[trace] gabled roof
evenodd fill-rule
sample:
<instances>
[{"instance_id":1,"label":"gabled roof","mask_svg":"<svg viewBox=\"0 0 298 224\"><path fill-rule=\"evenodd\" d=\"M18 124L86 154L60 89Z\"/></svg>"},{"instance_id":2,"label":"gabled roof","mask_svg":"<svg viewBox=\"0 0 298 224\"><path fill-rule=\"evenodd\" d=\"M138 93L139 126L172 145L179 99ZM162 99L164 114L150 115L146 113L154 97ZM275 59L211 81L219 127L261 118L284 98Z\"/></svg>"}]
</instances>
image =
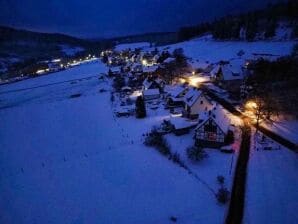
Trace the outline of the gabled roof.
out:
<instances>
[{"instance_id":1,"label":"gabled roof","mask_svg":"<svg viewBox=\"0 0 298 224\"><path fill-rule=\"evenodd\" d=\"M160 93L159 89L146 89L148 90L144 90L143 93L144 96L159 95Z\"/></svg>"},{"instance_id":2,"label":"gabled roof","mask_svg":"<svg viewBox=\"0 0 298 224\"><path fill-rule=\"evenodd\" d=\"M148 78L147 78L143 81L143 85L145 89L149 89L153 82L151 80L150 82Z\"/></svg>"},{"instance_id":3,"label":"gabled roof","mask_svg":"<svg viewBox=\"0 0 298 224\"><path fill-rule=\"evenodd\" d=\"M174 127L176 129L180 129L189 128L193 127L197 125L197 122L191 121L188 120L182 117L172 117L170 118L170 122Z\"/></svg>"},{"instance_id":4,"label":"gabled roof","mask_svg":"<svg viewBox=\"0 0 298 224\"><path fill-rule=\"evenodd\" d=\"M230 63L221 65L217 65L214 69L212 69L210 73L212 77L213 77L217 76L220 71L222 72L222 79L226 81L229 80L234 80L243 79L242 65L238 63L231 61Z\"/></svg>"},{"instance_id":5,"label":"gabled roof","mask_svg":"<svg viewBox=\"0 0 298 224\"><path fill-rule=\"evenodd\" d=\"M181 85L177 85L175 86L173 87L175 88L170 89L168 92L171 97L176 98L182 93L187 90L186 88Z\"/></svg>"},{"instance_id":6,"label":"gabled roof","mask_svg":"<svg viewBox=\"0 0 298 224\"><path fill-rule=\"evenodd\" d=\"M215 105L213 109L207 112L204 112L199 115L199 118L203 121L195 128L198 129L204 125L208 120L212 119L225 134L227 134L230 124L230 119L226 114L223 108L219 105Z\"/></svg>"},{"instance_id":7,"label":"gabled roof","mask_svg":"<svg viewBox=\"0 0 298 224\"><path fill-rule=\"evenodd\" d=\"M197 89L193 87L194 88L190 88L184 97L184 100L185 104L191 107L194 103L198 100L202 93L202 91L200 91Z\"/></svg>"},{"instance_id":8,"label":"gabled roof","mask_svg":"<svg viewBox=\"0 0 298 224\"><path fill-rule=\"evenodd\" d=\"M220 69L220 65L216 65L211 71L210 74L213 78L214 77L219 73Z\"/></svg>"},{"instance_id":9,"label":"gabled roof","mask_svg":"<svg viewBox=\"0 0 298 224\"><path fill-rule=\"evenodd\" d=\"M158 68L158 66L143 66L143 72L148 72L146 73L155 72Z\"/></svg>"},{"instance_id":10,"label":"gabled roof","mask_svg":"<svg viewBox=\"0 0 298 224\"><path fill-rule=\"evenodd\" d=\"M121 70L121 68L119 67L111 67L110 69L112 70L110 71L114 73L115 72L120 72Z\"/></svg>"},{"instance_id":11,"label":"gabled roof","mask_svg":"<svg viewBox=\"0 0 298 224\"><path fill-rule=\"evenodd\" d=\"M193 68L191 69L200 69L204 70L208 68L210 65L209 63L202 60L189 60L189 62L188 62L191 67Z\"/></svg>"},{"instance_id":12,"label":"gabled roof","mask_svg":"<svg viewBox=\"0 0 298 224\"><path fill-rule=\"evenodd\" d=\"M169 57L162 62L164 63L169 63L175 60L175 58L171 57Z\"/></svg>"}]
</instances>

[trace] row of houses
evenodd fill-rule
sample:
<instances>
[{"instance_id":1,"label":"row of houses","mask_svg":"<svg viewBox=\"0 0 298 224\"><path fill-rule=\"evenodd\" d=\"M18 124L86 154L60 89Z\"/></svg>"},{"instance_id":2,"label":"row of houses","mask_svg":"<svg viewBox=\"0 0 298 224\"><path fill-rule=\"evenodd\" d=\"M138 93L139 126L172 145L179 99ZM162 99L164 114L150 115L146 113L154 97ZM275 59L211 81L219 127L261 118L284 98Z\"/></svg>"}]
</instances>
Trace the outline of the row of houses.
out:
<instances>
[{"instance_id":1,"label":"row of houses","mask_svg":"<svg viewBox=\"0 0 298 224\"><path fill-rule=\"evenodd\" d=\"M136 88L141 88L141 93L145 101L148 101L162 98L165 99L167 107L173 109L179 108L182 112L182 117L178 117L171 121L175 128L175 133L179 134L183 133L191 128L195 127L195 134L196 144L211 147L218 147L224 144L229 128L229 119L222 114L223 109L210 100L204 93L203 91L195 87L190 86L186 84L182 84L173 86L167 86L163 79L156 75L155 73L162 64L150 64L152 63L148 58L144 62L128 60L125 65L116 67L114 66L110 68L111 72L114 76L123 76L124 74L129 79L137 81ZM200 66L202 72L209 73L214 82L233 80L241 80L240 72L234 71L234 67L227 63L222 63L214 66L206 62L193 63ZM134 87L128 87L126 86L121 89L124 92L132 92ZM165 60L165 63L170 63L173 59L170 57ZM185 118L189 122L183 122ZM141 85L138 81L142 80Z\"/></svg>"},{"instance_id":2,"label":"row of houses","mask_svg":"<svg viewBox=\"0 0 298 224\"><path fill-rule=\"evenodd\" d=\"M187 132L190 128L194 127L193 122L196 121L195 130L195 136L196 145L207 147L220 147L226 144L226 138L229 132L231 125L231 121L223 108L219 105L206 96L203 91L194 87L185 86L181 85L177 85L168 92L167 103L171 108L182 107L182 118L173 118L171 122L172 122L175 127L175 133L182 134ZM188 121L183 123L183 119Z\"/></svg>"}]
</instances>

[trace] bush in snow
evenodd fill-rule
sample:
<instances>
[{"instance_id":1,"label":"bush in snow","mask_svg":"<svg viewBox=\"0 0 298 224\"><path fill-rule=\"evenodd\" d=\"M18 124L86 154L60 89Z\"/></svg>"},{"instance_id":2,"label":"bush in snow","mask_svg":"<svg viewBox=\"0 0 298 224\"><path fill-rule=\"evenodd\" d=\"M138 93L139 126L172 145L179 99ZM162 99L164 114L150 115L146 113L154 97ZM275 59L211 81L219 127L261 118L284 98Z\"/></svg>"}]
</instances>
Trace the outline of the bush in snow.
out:
<instances>
[{"instance_id":1,"label":"bush in snow","mask_svg":"<svg viewBox=\"0 0 298 224\"><path fill-rule=\"evenodd\" d=\"M229 201L229 197L230 193L227 189L228 188L226 188L222 186L222 187L219 188L217 193L216 196L217 199L219 203L225 204L226 203Z\"/></svg>"},{"instance_id":2,"label":"bush in snow","mask_svg":"<svg viewBox=\"0 0 298 224\"><path fill-rule=\"evenodd\" d=\"M112 93L111 92L111 97L110 98L111 102L114 102L115 100L114 94Z\"/></svg>"},{"instance_id":3,"label":"bush in snow","mask_svg":"<svg viewBox=\"0 0 298 224\"><path fill-rule=\"evenodd\" d=\"M220 185L224 185L225 179L223 176L219 175L217 176L217 180Z\"/></svg>"},{"instance_id":4,"label":"bush in snow","mask_svg":"<svg viewBox=\"0 0 298 224\"><path fill-rule=\"evenodd\" d=\"M204 150L203 148L195 146L192 146L187 148L187 152L188 158L192 160L193 161L199 161L203 160L203 159L208 157L208 155Z\"/></svg>"},{"instance_id":5,"label":"bush in snow","mask_svg":"<svg viewBox=\"0 0 298 224\"><path fill-rule=\"evenodd\" d=\"M125 79L123 77L119 76L118 76L114 78L113 82L113 86L116 91L120 91L123 86L124 88L125 84Z\"/></svg>"},{"instance_id":6,"label":"bush in snow","mask_svg":"<svg viewBox=\"0 0 298 224\"><path fill-rule=\"evenodd\" d=\"M169 159L170 159L175 163L179 165L181 167L187 169L186 165L184 163L180 158L180 156L176 151L175 153L170 155Z\"/></svg>"},{"instance_id":7,"label":"bush in snow","mask_svg":"<svg viewBox=\"0 0 298 224\"><path fill-rule=\"evenodd\" d=\"M237 54L237 56L241 57L246 53L242 50L240 50Z\"/></svg>"},{"instance_id":8,"label":"bush in snow","mask_svg":"<svg viewBox=\"0 0 298 224\"><path fill-rule=\"evenodd\" d=\"M181 160L179 154L175 152L171 157L171 158L173 161L174 162L180 164L181 162Z\"/></svg>"},{"instance_id":9,"label":"bush in snow","mask_svg":"<svg viewBox=\"0 0 298 224\"><path fill-rule=\"evenodd\" d=\"M147 146L154 147L161 153L165 155L169 155L170 153L170 147L168 143L165 138L164 138L162 134L161 134L155 129L153 129L146 137L144 143Z\"/></svg>"},{"instance_id":10,"label":"bush in snow","mask_svg":"<svg viewBox=\"0 0 298 224\"><path fill-rule=\"evenodd\" d=\"M170 221L175 222L177 222L177 217L171 216L170 219Z\"/></svg>"}]
</instances>

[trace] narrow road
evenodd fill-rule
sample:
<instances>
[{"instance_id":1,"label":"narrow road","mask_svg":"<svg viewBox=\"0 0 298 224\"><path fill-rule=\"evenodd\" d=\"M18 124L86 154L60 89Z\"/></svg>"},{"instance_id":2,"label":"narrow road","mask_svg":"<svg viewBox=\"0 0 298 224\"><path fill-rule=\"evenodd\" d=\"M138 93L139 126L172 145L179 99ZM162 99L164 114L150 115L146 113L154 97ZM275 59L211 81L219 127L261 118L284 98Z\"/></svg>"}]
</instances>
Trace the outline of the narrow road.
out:
<instances>
[{"instance_id":1,"label":"narrow road","mask_svg":"<svg viewBox=\"0 0 298 224\"><path fill-rule=\"evenodd\" d=\"M227 216L226 217L225 224L241 224L242 222L244 211L245 196L246 188L246 183L247 169L249 158L250 145L251 133L251 127L248 121L244 121L244 126L242 129L242 140L241 144L238 158L235 170L233 183L231 197Z\"/></svg>"},{"instance_id":2,"label":"narrow road","mask_svg":"<svg viewBox=\"0 0 298 224\"><path fill-rule=\"evenodd\" d=\"M252 130L251 127L256 125L251 122L251 118L247 117L238 110L230 103L224 99L218 96L207 87L203 85L202 86L203 91L213 100L214 100L223 106L228 111L236 116L240 117L243 121L244 125L242 129L242 142L241 142L239 154L235 170L233 183L230 202L227 215L225 220L225 224L241 224L243 219L244 212L245 198L246 189L247 169L248 165ZM296 144L275 133L270 130L263 127L259 127L258 130L264 134L277 142L282 145L296 152L298 148Z\"/></svg>"}]
</instances>

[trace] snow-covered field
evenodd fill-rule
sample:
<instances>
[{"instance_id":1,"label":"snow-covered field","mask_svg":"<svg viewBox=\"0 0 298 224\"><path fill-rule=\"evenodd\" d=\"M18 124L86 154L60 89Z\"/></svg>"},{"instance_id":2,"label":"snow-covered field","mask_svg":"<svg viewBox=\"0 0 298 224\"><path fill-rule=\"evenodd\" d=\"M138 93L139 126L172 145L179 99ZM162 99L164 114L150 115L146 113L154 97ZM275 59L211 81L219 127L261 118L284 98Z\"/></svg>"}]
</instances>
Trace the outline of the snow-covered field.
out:
<instances>
[{"instance_id":1,"label":"snow-covered field","mask_svg":"<svg viewBox=\"0 0 298 224\"><path fill-rule=\"evenodd\" d=\"M115 47L116 52L117 51L121 51L131 49L133 50L137 48L148 48L150 45L150 43L146 42L140 42L136 43L132 43L120 44Z\"/></svg>"},{"instance_id":2,"label":"snow-covered field","mask_svg":"<svg viewBox=\"0 0 298 224\"><path fill-rule=\"evenodd\" d=\"M1 174L0 189L0 223L166 223L170 223L170 216L177 217L179 223L222 223L227 207L218 204L213 193L206 185L211 186L212 190L217 190L216 175L225 175L230 186L230 170L232 155L210 151L208 159L201 164L191 167L205 183L195 178L186 171L161 155L155 150L144 146L142 134L150 130L152 125L159 124L168 114L163 110L148 111L149 117L143 120L138 120L133 117L125 118L115 118L109 92L99 92L100 88L109 90L110 86L109 82L97 80L97 77L85 78L106 71L106 67L97 61L53 74L0 87L1 96L0 163ZM171 144L181 138L186 139L172 146L174 151L182 150L191 144L191 134L182 137L169 136ZM18 92L2 93L6 91L49 84L62 81L66 82ZM69 98L74 94L82 94L80 98ZM66 80L79 79L75 82Z\"/></svg>"},{"instance_id":3,"label":"snow-covered field","mask_svg":"<svg viewBox=\"0 0 298 224\"><path fill-rule=\"evenodd\" d=\"M161 107L155 111L148 108L148 117L140 120L133 118L116 118L113 113L114 107L110 101L110 84L108 79L99 80L97 76L108 71L106 66L97 61L73 67L73 68L37 78L7 85L0 86L0 219L0 223L115 223L171 223L170 216L177 217L177 223L223 223L228 207L217 204L214 194L218 187L216 180L217 175L224 175L227 187L231 187L233 171L236 162L237 154L224 154L213 149L206 149L210 157L197 164L190 162L186 156L185 149L193 143L193 132L183 136L175 136L171 134L166 136L173 152L177 152L193 174L164 157L155 150L143 145L143 134L149 131L153 125L158 125L164 119L169 117L169 113ZM283 149L275 151L254 151L249 165L248 189L245 222L250 223L280 223L281 218L290 222L298 219L294 211L290 214L290 208L297 208L295 189L298 185L296 176L297 170L296 155ZM234 58L241 49L245 51L245 57L254 53L288 54L294 42L217 42L216 41L197 40L171 45L170 49L183 47L187 56L206 61L215 62L219 60ZM267 215L268 207L275 212L271 218ZM237 140L235 147L239 147Z\"/></svg>"},{"instance_id":4,"label":"snow-covered field","mask_svg":"<svg viewBox=\"0 0 298 224\"><path fill-rule=\"evenodd\" d=\"M273 148L271 151L263 150L260 144L254 144L253 140L253 146L251 150L248 173L246 200L244 223L247 224L257 224L268 223L277 224L281 223L290 224L295 224L298 220L298 215L296 211L298 207L298 193L297 189L298 185L297 170L298 172L297 154L274 143L272 144ZM272 142L268 137L264 142Z\"/></svg>"},{"instance_id":5,"label":"snow-covered field","mask_svg":"<svg viewBox=\"0 0 298 224\"><path fill-rule=\"evenodd\" d=\"M298 134L297 130L298 128L298 120L296 120L293 118L289 119L285 119L281 117L280 119L276 119L274 122L268 123L263 123L262 126L264 126L272 131L277 133L287 139L298 145Z\"/></svg>"},{"instance_id":6,"label":"snow-covered field","mask_svg":"<svg viewBox=\"0 0 298 224\"><path fill-rule=\"evenodd\" d=\"M170 52L177 48L182 48L186 56L199 61L203 62L216 63L222 60L231 60L240 57L236 54L241 50L243 50L245 54L240 58L245 59L253 59L256 57L252 54L270 54L278 56L282 56L290 54L295 41L259 41L255 42L233 41L215 41L209 36L203 36L205 37L197 38L192 40L171 45L164 47L160 47L160 49L168 49Z\"/></svg>"}]
</instances>

